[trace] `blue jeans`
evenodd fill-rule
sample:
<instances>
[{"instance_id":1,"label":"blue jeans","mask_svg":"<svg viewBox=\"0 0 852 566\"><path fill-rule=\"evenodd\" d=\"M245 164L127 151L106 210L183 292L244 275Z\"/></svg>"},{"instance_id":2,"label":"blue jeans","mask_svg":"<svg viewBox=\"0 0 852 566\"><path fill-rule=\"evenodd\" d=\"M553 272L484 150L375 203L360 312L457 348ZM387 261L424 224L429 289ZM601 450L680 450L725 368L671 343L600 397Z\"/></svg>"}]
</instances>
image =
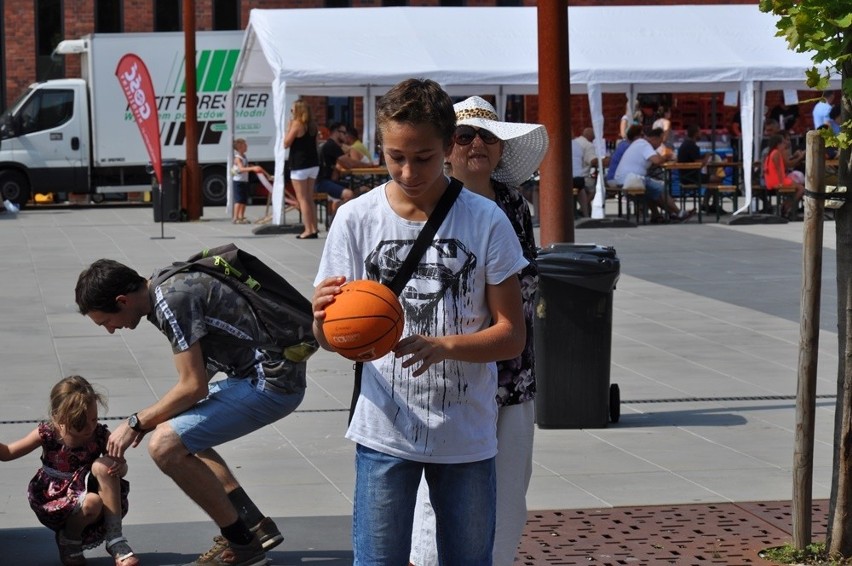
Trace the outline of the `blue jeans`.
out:
<instances>
[{"instance_id":1,"label":"blue jeans","mask_svg":"<svg viewBox=\"0 0 852 566\"><path fill-rule=\"evenodd\" d=\"M356 478L352 538L356 566L408 565L414 508L421 476L425 476L436 518L438 555L440 566L490 566L492 562L496 506L496 478L493 458L477 462L458 464L429 464L407 460L356 445Z\"/></svg>"}]
</instances>

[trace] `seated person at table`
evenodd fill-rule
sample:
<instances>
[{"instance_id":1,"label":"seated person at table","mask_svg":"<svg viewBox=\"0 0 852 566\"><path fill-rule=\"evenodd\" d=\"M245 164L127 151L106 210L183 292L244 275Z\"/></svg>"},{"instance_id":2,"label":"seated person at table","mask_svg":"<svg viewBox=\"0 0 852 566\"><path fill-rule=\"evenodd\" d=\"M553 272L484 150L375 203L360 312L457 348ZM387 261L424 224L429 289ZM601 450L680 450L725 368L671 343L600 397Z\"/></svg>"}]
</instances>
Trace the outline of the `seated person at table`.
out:
<instances>
[{"instance_id":1,"label":"seated person at table","mask_svg":"<svg viewBox=\"0 0 852 566\"><path fill-rule=\"evenodd\" d=\"M690 124L687 128L686 133L686 137L678 149L677 158L677 163L693 163L700 162L704 165L708 164L712 157L711 153L702 156L701 151L697 143L699 129L696 124ZM696 169L694 170L679 170L678 172L681 186L688 185L700 185L708 182L708 175L701 170ZM711 194L709 191L705 191L702 207L707 212L715 212L715 209L711 211L708 206Z\"/></svg>"},{"instance_id":2,"label":"seated person at table","mask_svg":"<svg viewBox=\"0 0 852 566\"><path fill-rule=\"evenodd\" d=\"M633 141L642 135L642 127L638 125L631 125L626 132L626 139L620 141L610 158L609 165L608 165L605 179L608 185L616 185L614 178L619 163L624 153Z\"/></svg>"},{"instance_id":3,"label":"seated person at table","mask_svg":"<svg viewBox=\"0 0 852 566\"><path fill-rule=\"evenodd\" d=\"M662 166L666 160L657 151L662 142L663 129L657 128L651 130L646 137L640 137L633 141L624 153L618 165L614 179L618 186L623 186L629 174L638 175L644 182L646 199L652 209L652 221L658 222L664 220L659 216L658 207L666 211L669 215L671 220L685 221L693 215L695 210L688 212L680 210L674 200L668 193L663 181L648 176L649 169L653 166Z\"/></svg>"},{"instance_id":4,"label":"seated person at table","mask_svg":"<svg viewBox=\"0 0 852 566\"><path fill-rule=\"evenodd\" d=\"M769 140L768 149L768 154L763 162L763 178L767 191L777 190L781 187L795 187L794 202L786 201L782 204L781 216L788 217L795 215L795 205L803 198L805 176L799 171L791 170L785 156L789 150L789 142L786 137L780 134L776 134Z\"/></svg>"},{"instance_id":5,"label":"seated person at table","mask_svg":"<svg viewBox=\"0 0 852 566\"><path fill-rule=\"evenodd\" d=\"M349 169L362 165L359 161L353 159L346 154L343 148L348 130L344 124L336 122L329 127L329 138L321 145L319 153L320 167L316 184L316 192L328 194L331 201L329 213L332 217L341 202L345 202L351 199L354 195L353 191L339 182L341 169Z\"/></svg>"},{"instance_id":6,"label":"seated person at table","mask_svg":"<svg viewBox=\"0 0 852 566\"><path fill-rule=\"evenodd\" d=\"M353 159L359 162L359 166L364 167L375 166L368 150L361 140L359 130L353 126L347 126L346 145L348 148L348 156Z\"/></svg>"}]
</instances>

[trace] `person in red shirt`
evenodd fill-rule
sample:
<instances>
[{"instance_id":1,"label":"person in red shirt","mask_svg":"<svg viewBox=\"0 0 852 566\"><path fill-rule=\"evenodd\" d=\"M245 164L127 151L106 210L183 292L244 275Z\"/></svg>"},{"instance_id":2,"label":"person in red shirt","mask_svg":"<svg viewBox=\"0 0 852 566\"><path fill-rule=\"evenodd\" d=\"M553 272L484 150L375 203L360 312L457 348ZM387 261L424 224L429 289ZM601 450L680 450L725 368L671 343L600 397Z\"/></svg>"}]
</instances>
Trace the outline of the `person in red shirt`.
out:
<instances>
[{"instance_id":1,"label":"person in red shirt","mask_svg":"<svg viewBox=\"0 0 852 566\"><path fill-rule=\"evenodd\" d=\"M792 186L796 188L793 202L787 201L782 205L782 216L789 217L795 210L795 206L802 199L804 192L804 175L799 171L788 171L790 165L785 157L789 151L789 142L782 134L775 134L770 139L768 145L768 152L763 164L763 176L765 185L768 191L777 190L781 187Z\"/></svg>"}]
</instances>

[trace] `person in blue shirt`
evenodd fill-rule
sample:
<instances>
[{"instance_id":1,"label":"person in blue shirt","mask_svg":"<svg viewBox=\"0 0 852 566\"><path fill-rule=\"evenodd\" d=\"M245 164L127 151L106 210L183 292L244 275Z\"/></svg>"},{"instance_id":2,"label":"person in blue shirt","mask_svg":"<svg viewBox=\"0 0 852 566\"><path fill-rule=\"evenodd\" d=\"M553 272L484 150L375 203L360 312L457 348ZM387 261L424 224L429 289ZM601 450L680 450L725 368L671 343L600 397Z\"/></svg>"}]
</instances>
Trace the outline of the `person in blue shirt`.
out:
<instances>
[{"instance_id":1,"label":"person in blue shirt","mask_svg":"<svg viewBox=\"0 0 852 566\"><path fill-rule=\"evenodd\" d=\"M605 178L608 183L614 184L614 177L619 163L624 153L632 142L642 134L642 126L634 124L627 129L626 138L619 143L610 158L609 165L607 169Z\"/></svg>"}]
</instances>

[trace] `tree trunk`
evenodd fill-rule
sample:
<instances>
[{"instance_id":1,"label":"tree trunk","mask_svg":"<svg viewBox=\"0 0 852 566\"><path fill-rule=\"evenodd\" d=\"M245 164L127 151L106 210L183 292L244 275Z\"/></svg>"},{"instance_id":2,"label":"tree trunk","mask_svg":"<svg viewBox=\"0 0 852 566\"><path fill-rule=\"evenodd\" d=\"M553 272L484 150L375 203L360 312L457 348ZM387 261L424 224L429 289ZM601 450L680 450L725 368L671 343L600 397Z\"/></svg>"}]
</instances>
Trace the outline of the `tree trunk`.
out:
<instances>
[{"instance_id":1,"label":"tree trunk","mask_svg":"<svg viewBox=\"0 0 852 566\"><path fill-rule=\"evenodd\" d=\"M847 202L835 213L835 224L837 240L836 260L837 264L838 316L838 358L837 391L834 440L834 458L827 547L830 552L847 557L852 556L852 471L852 339L849 332L852 327L852 259L852 204ZM840 152L838 179L838 186L846 186L848 191L852 189L850 185L851 158L852 154L848 148ZM845 93L842 97L842 119L844 123L852 117L852 99ZM844 83L852 78L852 64L847 62L842 69L842 79ZM847 46L847 53L852 48Z\"/></svg>"},{"instance_id":2,"label":"tree trunk","mask_svg":"<svg viewBox=\"0 0 852 566\"><path fill-rule=\"evenodd\" d=\"M818 364L824 221L824 201L820 198L808 198L804 200L805 208L803 243L803 262L796 414L795 445L794 451L792 512L793 520L793 544L796 549L805 549L812 541L812 494L815 408ZM825 144L819 132L811 131L807 134L807 148L806 189L820 196L825 193Z\"/></svg>"}]
</instances>

